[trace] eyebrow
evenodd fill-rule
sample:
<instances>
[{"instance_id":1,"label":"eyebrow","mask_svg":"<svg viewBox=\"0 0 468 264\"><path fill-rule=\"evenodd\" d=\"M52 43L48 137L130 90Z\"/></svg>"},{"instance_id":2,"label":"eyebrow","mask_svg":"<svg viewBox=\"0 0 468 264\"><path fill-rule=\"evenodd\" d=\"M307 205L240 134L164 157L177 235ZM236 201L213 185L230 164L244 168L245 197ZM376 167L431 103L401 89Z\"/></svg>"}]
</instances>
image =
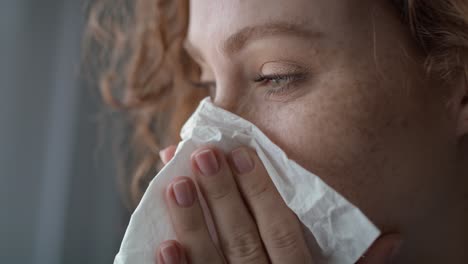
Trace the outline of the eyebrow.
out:
<instances>
[{"instance_id":1,"label":"eyebrow","mask_svg":"<svg viewBox=\"0 0 468 264\"><path fill-rule=\"evenodd\" d=\"M259 25L247 27L243 28L226 39L222 46L222 49L225 54L231 55L238 52L251 42L266 37L280 35L293 36L305 39L318 38L322 37L323 33L318 31L314 31L307 28L302 23L282 22L271 22ZM201 59L201 53L190 42L186 41L185 46L189 51L192 54L199 59Z\"/></svg>"},{"instance_id":2,"label":"eyebrow","mask_svg":"<svg viewBox=\"0 0 468 264\"><path fill-rule=\"evenodd\" d=\"M268 23L257 26L250 27L246 27L242 29L228 38L225 42L223 46L224 50L227 54L233 54L239 51L248 44L248 43L261 38L278 35L285 35L294 36L306 39L315 38L319 37L323 34L320 32L315 32L305 28L301 23L279 22L271 22L273 23Z\"/></svg>"}]
</instances>

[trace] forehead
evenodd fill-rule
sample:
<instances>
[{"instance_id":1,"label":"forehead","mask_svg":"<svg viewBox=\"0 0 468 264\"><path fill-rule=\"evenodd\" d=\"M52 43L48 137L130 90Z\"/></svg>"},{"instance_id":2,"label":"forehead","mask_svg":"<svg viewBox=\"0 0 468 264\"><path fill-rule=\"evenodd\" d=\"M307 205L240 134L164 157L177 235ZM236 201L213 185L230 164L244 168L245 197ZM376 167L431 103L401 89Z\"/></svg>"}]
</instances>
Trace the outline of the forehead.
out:
<instances>
[{"instance_id":1,"label":"forehead","mask_svg":"<svg viewBox=\"0 0 468 264\"><path fill-rule=\"evenodd\" d=\"M369 10L373 4L385 0L258 0L190 0L189 26L187 38L187 43L198 50L211 52L222 50L223 42L235 33L245 28L268 24L284 23L301 25L307 30L324 33L328 37L337 40L352 36L357 37L355 34L356 28L368 27L370 23Z\"/></svg>"},{"instance_id":2,"label":"forehead","mask_svg":"<svg viewBox=\"0 0 468 264\"><path fill-rule=\"evenodd\" d=\"M215 46L227 38L234 33L246 27L253 27L258 25L282 22L294 24L300 24L311 30L323 32L332 31L341 31L345 30L342 26L350 23L359 11L365 6L364 2L368 2L368 0L362 0L358 1L352 0L215 0L190 0L189 26L188 31L187 41L195 46L206 48Z\"/></svg>"}]
</instances>

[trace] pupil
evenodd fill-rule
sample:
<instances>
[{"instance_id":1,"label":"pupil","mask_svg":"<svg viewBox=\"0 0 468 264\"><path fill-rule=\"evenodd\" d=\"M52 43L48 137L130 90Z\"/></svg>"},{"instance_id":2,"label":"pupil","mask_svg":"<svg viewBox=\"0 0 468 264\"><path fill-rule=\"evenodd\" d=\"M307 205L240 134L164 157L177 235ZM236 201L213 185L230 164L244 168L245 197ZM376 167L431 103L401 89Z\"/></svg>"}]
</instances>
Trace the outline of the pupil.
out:
<instances>
[{"instance_id":1,"label":"pupil","mask_svg":"<svg viewBox=\"0 0 468 264\"><path fill-rule=\"evenodd\" d=\"M275 84L279 84L280 82L280 80L278 79L273 79L273 83Z\"/></svg>"}]
</instances>

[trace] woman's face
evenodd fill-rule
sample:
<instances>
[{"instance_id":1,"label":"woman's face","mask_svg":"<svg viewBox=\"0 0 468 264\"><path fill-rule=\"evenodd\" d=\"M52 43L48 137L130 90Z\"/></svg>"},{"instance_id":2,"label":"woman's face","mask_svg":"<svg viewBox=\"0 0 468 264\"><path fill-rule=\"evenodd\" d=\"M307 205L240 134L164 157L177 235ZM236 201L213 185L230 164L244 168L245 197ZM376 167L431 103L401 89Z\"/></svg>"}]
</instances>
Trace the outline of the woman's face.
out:
<instances>
[{"instance_id":1,"label":"woman's face","mask_svg":"<svg viewBox=\"0 0 468 264\"><path fill-rule=\"evenodd\" d=\"M317 174L327 183L359 207L384 231L398 230L410 236L424 231L435 213L442 214L447 204L457 199L460 174L458 161L457 108L447 102L453 98L454 90L425 75L422 65L424 58L390 1L318 0L252 0L248 1L230 0L191 0L187 49L202 67L202 82L216 82L210 92L216 104L253 122L294 160L307 169Z\"/></svg>"}]
</instances>

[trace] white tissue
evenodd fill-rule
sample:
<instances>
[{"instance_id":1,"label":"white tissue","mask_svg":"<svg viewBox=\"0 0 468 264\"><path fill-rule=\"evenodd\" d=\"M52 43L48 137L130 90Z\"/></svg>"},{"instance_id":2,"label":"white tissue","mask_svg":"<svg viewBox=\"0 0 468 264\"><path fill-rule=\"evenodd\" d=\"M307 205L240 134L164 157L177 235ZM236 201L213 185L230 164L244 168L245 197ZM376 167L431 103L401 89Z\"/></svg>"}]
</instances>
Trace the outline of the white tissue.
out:
<instances>
[{"instance_id":1,"label":"white tissue","mask_svg":"<svg viewBox=\"0 0 468 264\"><path fill-rule=\"evenodd\" d=\"M190 164L190 155L200 146L207 144L213 145L227 152L241 145L248 146L255 149L276 187L286 203L298 217L302 223L304 232L315 263L347 264L356 262L381 233L361 211L327 185L317 176L301 167L295 162L289 159L283 151L273 143L253 124L212 104L209 98L205 98L194 113L182 128L181 135L182 139L173 158L157 175L150 184L139 205L136 209L131 218L118 254L115 258L114 264L156 264L155 255L156 249L163 241L176 238L163 198L166 187L174 176L192 176Z\"/></svg>"}]
</instances>

